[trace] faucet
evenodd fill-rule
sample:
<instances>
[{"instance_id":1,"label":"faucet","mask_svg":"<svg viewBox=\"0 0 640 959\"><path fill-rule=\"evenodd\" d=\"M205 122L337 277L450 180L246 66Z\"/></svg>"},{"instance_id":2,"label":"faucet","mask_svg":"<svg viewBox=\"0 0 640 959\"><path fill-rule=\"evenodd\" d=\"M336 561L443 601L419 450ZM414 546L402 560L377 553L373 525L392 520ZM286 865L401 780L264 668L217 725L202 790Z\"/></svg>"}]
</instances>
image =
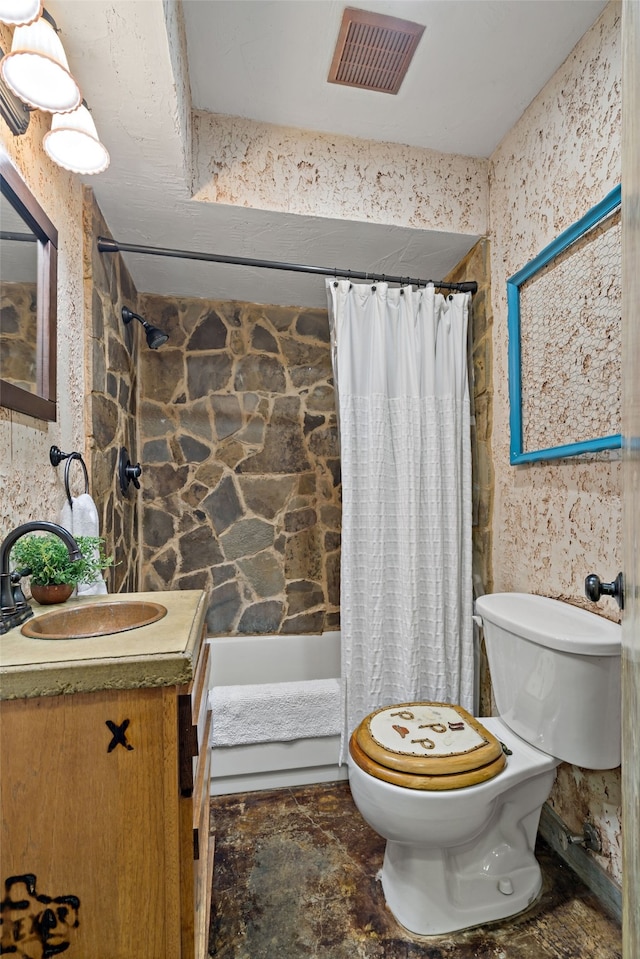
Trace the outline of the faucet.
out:
<instances>
[{"instance_id":1,"label":"faucet","mask_svg":"<svg viewBox=\"0 0 640 959\"><path fill-rule=\"evenodd\" d=\"M11 549L18 540L27 533L35 531L42 531L57 535L66 544L71 561L82 559L82 553L75 539L63 526L47 521L31 521L17 527L8 534L0 546L0 634L4 634L14 627L20 625L33 615L33 611L24 598L19 584L20 576L10 572L9 565ZM21 571L21 575L26 575L26 571Z\"/></svg>"}]
</instances>

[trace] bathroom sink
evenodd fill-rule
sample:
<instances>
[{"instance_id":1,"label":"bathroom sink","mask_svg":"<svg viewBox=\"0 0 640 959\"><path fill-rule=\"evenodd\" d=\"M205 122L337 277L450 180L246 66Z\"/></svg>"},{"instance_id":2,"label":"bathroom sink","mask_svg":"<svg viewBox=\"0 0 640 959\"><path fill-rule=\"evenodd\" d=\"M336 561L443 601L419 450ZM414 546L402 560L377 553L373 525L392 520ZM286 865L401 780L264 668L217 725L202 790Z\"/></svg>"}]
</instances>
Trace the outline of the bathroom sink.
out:
<instances>
[{"instance_id":1,"label":"bathroom sink","mask_svg":"<svg viewBox=\"0 0 640 959\"><path fill-rule=\"evenodd\" d=\"M113 603L105 602L67 608L56 609L31 619L23 625L21 631L25 636L46 640L66 640L108 635L118 633L148 625L158 621L166 615L166 607L153 601L133 600Z\"/></svg>"}]
</instances>

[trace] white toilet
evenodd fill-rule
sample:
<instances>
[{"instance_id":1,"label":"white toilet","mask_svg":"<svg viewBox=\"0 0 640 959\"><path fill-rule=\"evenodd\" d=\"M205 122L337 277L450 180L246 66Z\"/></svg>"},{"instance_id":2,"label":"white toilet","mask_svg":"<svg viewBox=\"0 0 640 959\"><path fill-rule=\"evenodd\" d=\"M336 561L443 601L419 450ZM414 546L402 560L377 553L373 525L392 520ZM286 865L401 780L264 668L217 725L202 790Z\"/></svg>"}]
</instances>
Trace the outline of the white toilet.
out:
<instances>
[{"instance_id":1,"label":"white toilet","mask_svg":"<svg viewBox=\"0 0 640 959\"><path fill-rule=\"evenodd\" d=\"M482 618L489 665L499 716L475 720L461 708L444 704L404 703L371 713L351 734L348 778L353 798L362 816L376 832L387 840L381 879L387 905L399 923L416 936L444 934L515 915L535 901L541 889L541 871L533 853L541 810L551 790L561 760L592 769L614 768L620 764L620 677L621 627L597 615L559 601L528 594L504 593L484 596L476 601L476 610Z\"/></svg>"}]
</instances>

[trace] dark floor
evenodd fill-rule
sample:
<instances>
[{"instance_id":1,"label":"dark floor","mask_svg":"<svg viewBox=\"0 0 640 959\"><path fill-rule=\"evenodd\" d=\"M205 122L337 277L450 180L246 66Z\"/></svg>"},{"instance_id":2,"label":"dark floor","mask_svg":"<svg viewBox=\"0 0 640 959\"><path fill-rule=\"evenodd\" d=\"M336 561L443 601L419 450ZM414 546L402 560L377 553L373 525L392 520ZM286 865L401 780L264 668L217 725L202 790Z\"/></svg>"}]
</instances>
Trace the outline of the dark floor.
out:
<instances>
[{"instance_id":1,"label":"dark floor","mask_svg":"<svg viewBox=\"0 0 640 959\"><path fill-rule=\"evenodd\" d=\"M537 853L544 875L543 893L537 904L520 917L454 935L415 940L399 927L387 909L379 882L375 877L382 864L384 842L364 823L354 806L346 782L212 798L211 808L216 844L209 956L219 959L409 959L621 959L621 930L568 868L541 842Z\"/></svg>"}]
</instances>

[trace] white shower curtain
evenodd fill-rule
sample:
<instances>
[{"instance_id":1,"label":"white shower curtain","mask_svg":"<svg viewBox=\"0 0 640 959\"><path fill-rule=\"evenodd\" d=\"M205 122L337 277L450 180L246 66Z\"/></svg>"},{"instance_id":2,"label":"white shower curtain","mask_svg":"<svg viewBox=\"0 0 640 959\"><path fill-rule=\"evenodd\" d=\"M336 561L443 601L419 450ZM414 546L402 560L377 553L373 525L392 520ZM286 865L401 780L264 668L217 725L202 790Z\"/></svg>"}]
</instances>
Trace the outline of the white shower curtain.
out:
<instances>
[{"instance_id":1,"label":"white shower curtain","mask_svg":"<svg viewBox=\"0 0 640 959\"><path fill-rule=\"evenodd\" d=\"M341 761L345 758L349 734L370 711L390 704L420 700L452 702L473 710L473 647L471 549L471 463L467 344L468 294L440 295L431 286L421 290L389 288L388 284L362 285L328 279L327 288L340 427L343 500L341 594L342 665L345 717Z\"/></svg>"}]
</instances>

